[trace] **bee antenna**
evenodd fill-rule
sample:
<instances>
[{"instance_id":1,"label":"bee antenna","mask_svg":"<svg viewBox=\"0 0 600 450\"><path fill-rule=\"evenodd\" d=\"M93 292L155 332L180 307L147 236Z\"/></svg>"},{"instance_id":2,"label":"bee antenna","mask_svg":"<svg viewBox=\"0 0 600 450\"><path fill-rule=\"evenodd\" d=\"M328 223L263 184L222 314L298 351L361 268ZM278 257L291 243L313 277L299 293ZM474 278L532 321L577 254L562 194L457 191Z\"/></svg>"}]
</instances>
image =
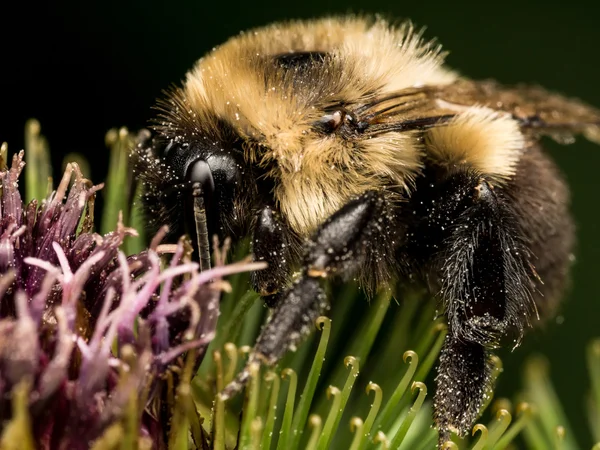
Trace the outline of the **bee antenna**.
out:
<instances>
[{"instance_id":1,"label":"bee antenna","mask_svg":"<svg viewBox=\"0 0 600 450\"><path fill-rule=\"evenodd\" d=\"M200 183L195 183L192 187L194 218L199 256L200 270L203 271L211 269L209 238L206 211L202 189Z\"/></svg>"}]
</instances>

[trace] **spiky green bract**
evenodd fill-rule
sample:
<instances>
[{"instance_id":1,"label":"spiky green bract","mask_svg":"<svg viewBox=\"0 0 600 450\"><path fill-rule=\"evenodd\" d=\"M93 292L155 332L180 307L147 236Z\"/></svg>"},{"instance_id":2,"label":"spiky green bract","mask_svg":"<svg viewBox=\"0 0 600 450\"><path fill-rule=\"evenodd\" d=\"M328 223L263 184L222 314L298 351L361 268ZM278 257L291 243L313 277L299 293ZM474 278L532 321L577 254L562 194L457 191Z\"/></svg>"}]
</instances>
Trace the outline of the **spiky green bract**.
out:
<instances>
[{"instance_id":1,"label":"spiky green bract","mask_svg":"<svg viewBox=\"0 0 600 450\"><path fill-rule=\"evenodd\" d=\"M437 341L445 335L445 329L436 321L431 303L416 295L407 295L403 303L391 302L391 291L383 291L370 305L354 286L345 286L334 302L341 310L335 310L331 319L319 318L314 333L295 353L290 353L276 370L283 377L276 409L270 385L274 372L257 372L252 376L245 402L235 399L226 403L227 411L216 427L233 427L222 432L232 449L238 441L240 448L252 448L253 437L259 427L250 425L260 422L261 429L269 433L269 437L262 436L260 448L285 449L377 448L393 443L410 449L424 438L435 444L435 433L431 428L431 408L424 383L440 350ZM224 311L217 332L234 337L233 343L240 348L253 343L266 310L256 298L254 306L249 306L250 297L244 296L232 307L223 306ZM205 361L199 372L203 376L194 385L197 389L197 398L212 398L206 389L210 389L215 362ZM426 364L418 379L413 378L419 366L417 354L410 350L411 343L415 346L420 344ZM379 351L391 334L397 339L392 359ZM241 311L254 316L244 323L243 332L232 333L232 323L238 324ZM370 381L372 375L382 374L389 371L383 382L391 389L387 394L378 384ZM381 326L386 322L407 325L409 330L386 332L387 327ZM428 319L423 318L411 326L405 316L429 313ZM243 410L241 422L225 419L236 416L239 407ZM409 389L410 385L418 395L413 398ZM232 285L247 285L234 279ZM300 380L299 391L296 387L296 376ZM347 313L357 308L356 316ZM420 335L410 332L418 327ZM238 371L244 362L237 361ZM228 295L224 303L234 298ZM379 370L382 363L388 369ZM249 331L249 323L255 326Z\"/></svg>"}]
</instances>

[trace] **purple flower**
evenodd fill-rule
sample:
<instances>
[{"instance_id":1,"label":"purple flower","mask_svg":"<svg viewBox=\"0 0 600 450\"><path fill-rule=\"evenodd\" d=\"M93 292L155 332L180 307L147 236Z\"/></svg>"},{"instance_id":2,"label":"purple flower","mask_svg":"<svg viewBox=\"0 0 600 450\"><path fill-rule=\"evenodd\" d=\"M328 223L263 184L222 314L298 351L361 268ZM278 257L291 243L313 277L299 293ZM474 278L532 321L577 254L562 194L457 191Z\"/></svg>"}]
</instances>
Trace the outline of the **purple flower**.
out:
<instances>
[{"instance_id":1,"label":"purple flower","mask_svg":"<svg viewBox=\"0 0 600 450\"><path fill-rule=\"evenodd\" d=\"M139 254L127 257L118 249L125 237L135 235L135 230L119 225L116 231L103 236L92 233L92 216L95 193L102 186L92 186L82 175L77 165L69 164L56 192L40 204L34 201L24 207L18 189L18 178L24 166L23 151L14 157L10 169L0 173L2 191L0 205L0 423L5 424L11 419L12 391L25 383L29 390L28 403L32 437L41 449L83 449L102 436L110 426L123 420L132 402L140 413L140 436L149 437L155 448L163 448L166 424L150 412L149 405L160 401L165 388L160 380L173 364L182 364L182 355L191 352L198 364L215 332L223 276L237 272L258 269L263 265L246 263L224 265L223 252L216 252L216 268L201 273L186 253L183 240L174 246L158 245L166 230L153 240L149 249ZM168 268L161 269L160 254L173 253ZM74 180L69 190L69 183L74 174Z\"/></svg>"}]
</instances>

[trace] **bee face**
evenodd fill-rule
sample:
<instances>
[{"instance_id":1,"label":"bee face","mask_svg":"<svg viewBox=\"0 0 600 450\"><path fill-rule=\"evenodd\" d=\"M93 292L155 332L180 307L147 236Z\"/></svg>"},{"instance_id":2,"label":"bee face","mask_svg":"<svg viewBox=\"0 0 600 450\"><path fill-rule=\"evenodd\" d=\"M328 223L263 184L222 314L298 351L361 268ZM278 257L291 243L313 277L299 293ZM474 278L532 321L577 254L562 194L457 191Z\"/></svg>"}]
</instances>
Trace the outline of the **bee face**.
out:
<instances>
[{"instance_id":1,"label":"bee face","mask_svg":"<svg viewBox=\"0 0 600 450\"><path fill-rule=\"evenodd\" d=\"M268 261L268 269L252 274L253 286L276 311L257 342L250 361L276 362L304 333L327 304L321 285L324 279L357 277L363 284L374 288L418 273L446 310L449 332L440 360L435 407L441 443L455 430L463 435L476 419L490 378L490 353L508 333L516 334L518 340L537 315L551 312L560 297L566 278L574 239L567 186L538 143L542 134L582 133L591 138L599 136L600 112L579 102L530 87L506 88L492 81L480 82L464 79L445 66L439 46L425 41L408 25L395 28L382 21L342 18L274 25L240 35L212 51L194 66L182 84L159 103L154 147L160 147L158 160L143 145L137 152L149 221L156 225L171 223L173 238L186 231L193 237L200 260L208 263L208 237L213 234L239 239L251 234L254 259ZM248 375L246 370L227 391L230 395Z\"/></svg>"}]
</instances>

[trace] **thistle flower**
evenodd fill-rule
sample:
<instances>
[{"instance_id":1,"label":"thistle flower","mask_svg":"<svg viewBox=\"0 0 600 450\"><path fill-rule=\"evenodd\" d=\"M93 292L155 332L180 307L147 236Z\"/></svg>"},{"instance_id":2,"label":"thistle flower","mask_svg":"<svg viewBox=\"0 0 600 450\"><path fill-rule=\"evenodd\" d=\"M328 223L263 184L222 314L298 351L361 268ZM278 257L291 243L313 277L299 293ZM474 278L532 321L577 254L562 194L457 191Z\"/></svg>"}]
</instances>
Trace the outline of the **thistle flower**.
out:
<instances>
[{"instance_id":1,"label":"thistle flower","mask_svg":"<svg viewBox=\"0 0 600 450\"><path fill-rule=\"evenodd\" d=\"M13 157L11 166L0 173L2 188L0 209L0 420L16 420L19 415L16 408L11 415L10 402L25 404L30 429L24 432L8 425L4 430L1 445L16 448L24 443L13 440L15 433L30 436L28 447L83 450L119 425L134 411L133 420L140 425L130 435L132 447L143 441L155 448L164 447L168 430L159 413L163 380L173 368L185 369L180 357L187 352L190 362L199 363L208 344L214 336L223 276L241 271L259 269L262 265L243 263L224 266L224 252L217 252L214 270L199 273L197 264L188 261L183 240L173 247L161 248L159 234L147 251L127 257L118 250L125 237L135 235L135 231L120 224L115 232L100 236L91 232L94 195L101 186L92 186L82 175L77 165L69 164L57 190L39 205L35 200L23 206L18 188L18 178L25 164L21 152ZM162 270L159 254L165 250L174 252L168 267ZM191 378L191 370L180 379ZM25 393L18 400L15 392Z\"/></svg>"}]
</instances>

